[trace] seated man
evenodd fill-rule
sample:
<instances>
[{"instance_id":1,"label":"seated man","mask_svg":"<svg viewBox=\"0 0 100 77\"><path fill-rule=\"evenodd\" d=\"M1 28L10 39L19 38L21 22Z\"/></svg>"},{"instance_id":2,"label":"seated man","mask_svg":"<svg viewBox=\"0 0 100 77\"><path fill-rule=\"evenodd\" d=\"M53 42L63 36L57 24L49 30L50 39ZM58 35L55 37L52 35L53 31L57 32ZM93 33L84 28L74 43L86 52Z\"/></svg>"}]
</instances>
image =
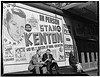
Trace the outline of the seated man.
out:
<instances>
[{"instance_id":1,"label":"seated man","mask_svg":"<svg viewBox=\"0 0 100 77\"><path fill-rule=\"evenodd\" d=\"M47 67L48 72L51 74L52 74L52 69L55 65L55 67L57 74L59 74L57 62L55 61L52 55L51 53L50 55L50 49L48 49L47 48L46 53L43 54L42 62L43 61L44 61Z\"/></svg>"},{"instance_id":2,"label":"seated man","mask_svg":"<svg viewBox=\"0 0 100 77\"><path fill-rule=\"evenodd\" d=\"M36 74L40 74L41 71L40 71L42 68L43 74L46 74L47 70L47 69L44 64L44 61L43 63L40 55L40 50L39 48L36 52L36 54L32 56L32 58L30 62L30 64L28 68L30 71L33 71L34 68L36 72Z\"/></svg>"},{"instance_id":3,"label":"seated man","mask_svg":"<svg viewBox=\"0 0 100 77\"><path fill-rule=\"evenodd\" d=\"M76 72L84 72L82 70L82 66L81 65L78 61L76 57L74 56L74 52L71 51L69 54L69 62L72 67L73 67Z\"/></svg>"}]
</instances>

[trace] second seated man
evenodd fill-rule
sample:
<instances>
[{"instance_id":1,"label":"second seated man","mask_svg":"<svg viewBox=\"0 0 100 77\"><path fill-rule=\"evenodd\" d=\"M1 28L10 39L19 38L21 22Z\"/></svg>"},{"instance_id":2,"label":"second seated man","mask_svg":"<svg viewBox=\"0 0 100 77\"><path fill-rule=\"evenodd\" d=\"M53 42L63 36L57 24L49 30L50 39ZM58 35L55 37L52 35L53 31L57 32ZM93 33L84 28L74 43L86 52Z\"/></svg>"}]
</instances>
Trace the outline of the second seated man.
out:
<instances>
[{"instance_id":1,"label":"second seated man","mask_svg":"<svg viewBox=\"0 0 100 77\"><path fill-rule=\"evenodd\" d=\"M57 63L53 57L53 56L54 55L50 54L50 49L48 49L47 48L46 53L43 54L42 61L45 62L46 66L47 64L47 69L50 74L52 74L52 69L54 66L58 75L59 73L58 67L59 68Z\"/></svg>"}]
</instances>

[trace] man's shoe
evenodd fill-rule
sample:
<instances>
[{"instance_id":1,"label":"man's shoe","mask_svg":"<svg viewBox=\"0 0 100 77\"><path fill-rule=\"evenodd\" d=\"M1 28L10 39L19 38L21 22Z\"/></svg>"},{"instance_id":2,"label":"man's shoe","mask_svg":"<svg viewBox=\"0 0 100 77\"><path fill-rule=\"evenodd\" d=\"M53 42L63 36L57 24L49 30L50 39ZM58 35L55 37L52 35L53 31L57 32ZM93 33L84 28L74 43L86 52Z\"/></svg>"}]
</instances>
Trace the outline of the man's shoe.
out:
<instances>
[{"instance_id":1,"label":"man's shoe","mask_svg":"<svg viewBox=\"0 0 100 77\"><path fill-rule=\"evenodd\" d=\"M48 70L47 74L51 74Z\"/></svg>"},{"instance_id":2,"label":"man's shoe","mask_svg":"<svg viewBox=\"0 0 100 77\"><path fill-rule=\"evenodd\" d=\"M47 72L43 74L48 74L48 72Z\"/></svg>"},{"instance_id":3,"label":"man's shoe","mask_svg":"<svg viewBox=\"0 0 100 77\"><path fill-rule=\"evenodd\" d=\"M60 74L58 71L57 74Z\"/></svg>"}]
</instances>

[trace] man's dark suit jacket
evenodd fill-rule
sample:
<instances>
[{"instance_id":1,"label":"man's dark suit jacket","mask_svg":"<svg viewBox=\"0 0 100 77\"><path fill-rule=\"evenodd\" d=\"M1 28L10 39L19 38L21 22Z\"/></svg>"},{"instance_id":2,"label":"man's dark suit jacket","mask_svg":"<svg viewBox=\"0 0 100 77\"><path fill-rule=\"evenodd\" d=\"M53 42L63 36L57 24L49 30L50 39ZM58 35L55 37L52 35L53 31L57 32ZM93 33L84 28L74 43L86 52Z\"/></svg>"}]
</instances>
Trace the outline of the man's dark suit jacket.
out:
<instances>
[{"instance_id":1,"label":"man's dark suit jacket","mask_svg":"<svg viewBox=\"0 0 100 77\"><path fill-rule=\"evenodd\" d=\"M45 61L48 57L46 53L44 54L43 55L42 61ZM49 54L49 59L51 59L51 61L55 59L53 57L52 54Z\"/></svg>"},{"instance_id":2,"label":"man's dark suit jacket","mask_svg":"<svg viewBox=\"0 0 100 77\"><path fill-rule=\"evenodd\" d=\"M74 56L72 56L74 55L70 53L69 56L69 61L70 65L74 65L78 63L76 62L78 62L76 57Z\"/></svg>"}]
</instances>

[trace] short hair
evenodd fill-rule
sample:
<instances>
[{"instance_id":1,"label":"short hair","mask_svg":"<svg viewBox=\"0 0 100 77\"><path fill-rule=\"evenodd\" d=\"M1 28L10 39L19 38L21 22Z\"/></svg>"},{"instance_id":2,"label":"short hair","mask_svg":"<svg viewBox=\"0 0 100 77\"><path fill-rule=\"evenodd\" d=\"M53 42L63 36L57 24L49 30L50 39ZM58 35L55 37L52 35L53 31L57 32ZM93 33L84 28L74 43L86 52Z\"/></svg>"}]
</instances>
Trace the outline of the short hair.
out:
<instances>
[{"instance_id":1,"label":"short hair","mask_svg":"<svg viewBox=\"0 0 100 77\"><path fill-rule=\"evenodd\" d=\"M23 18L26 18L26 16L24 12L20 9L12 8L10 13L9 9L8 11L7 9L6 18L6 19L8 23L11 18L11 14L16 14L17 15ZM11 12L12 12L13 13L11 13Z\"/></svg>"},{"instance_id":2,"label":"short hair","mask_svg":"<svg viewBox=\"0 0 100 77\"><path fill-rule=\"evenodd\" d=\"M49 49L47 49L47 51L52 51Z\"/></svg>"},{"instance_id":3,"label":"short hair","mask_svg":"<svg viewBox=\"0 0 100 77\"><path fill-rule=\"evenodd\" d=\"M61 27L60 26L57 26L57 29L59 27L61 30Z\"/></svg>"},{"instance_id":4,"label":"short hair","mask_svg":"<svg viewBox=\"0 0 100 77\"><path fill-rule=\"evenodd\" d=\"M37 50L36 52L39 52L40 48L38 49Z\"/></svg>"}]
</instances>

